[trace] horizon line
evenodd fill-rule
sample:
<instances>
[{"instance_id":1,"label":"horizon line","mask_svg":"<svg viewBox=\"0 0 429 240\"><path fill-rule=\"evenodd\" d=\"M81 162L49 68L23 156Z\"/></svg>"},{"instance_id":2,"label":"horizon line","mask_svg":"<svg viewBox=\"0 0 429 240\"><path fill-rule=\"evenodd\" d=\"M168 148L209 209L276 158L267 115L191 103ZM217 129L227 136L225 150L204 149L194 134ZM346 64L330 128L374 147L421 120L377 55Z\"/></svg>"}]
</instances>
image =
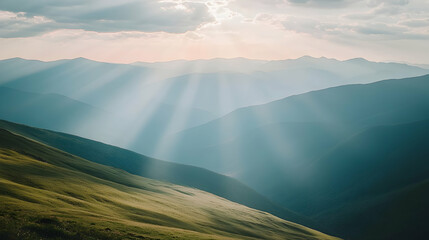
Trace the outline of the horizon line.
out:
<instances>
[{"instance_id":1,"label":"horizon line","mask_svg":"<svg viewBox=\"0 0 429 240\"><path fill-rule=\"evenodd\" d=\"M309 55L302 55L302 56L295 58L266 59L260 59L241 57L230 57L232 58L224 57L204 58L190 59L186 59L182 58L163 61L137 61L126 63L105 61L93 59L85 57L66 58L62 58L51 60L34 59L22 57L16 56L18 57L2 58L0 60L1 61L16 59L19 59L29 61L37 61L47 63L61 61L82 59L95 62L112 64L127 65L131 65L141 63L153 64L162 63L180 62L181 61L185 62L200 61L225 60L235 60L240 59L254 61L259 61L272 62L279 61L296 60L305 58L316 59L321 59L334 60L343 62L353 60L361 59L369 62L380 63L395 63L411 65L429 65L429 64L425 63L413 63L401 61L388 61L390 60L382 61L375 61L362 57L356 57L344 59L340 59L328 57L324 56L316 57Z\"/></svg>"}]
</instances>

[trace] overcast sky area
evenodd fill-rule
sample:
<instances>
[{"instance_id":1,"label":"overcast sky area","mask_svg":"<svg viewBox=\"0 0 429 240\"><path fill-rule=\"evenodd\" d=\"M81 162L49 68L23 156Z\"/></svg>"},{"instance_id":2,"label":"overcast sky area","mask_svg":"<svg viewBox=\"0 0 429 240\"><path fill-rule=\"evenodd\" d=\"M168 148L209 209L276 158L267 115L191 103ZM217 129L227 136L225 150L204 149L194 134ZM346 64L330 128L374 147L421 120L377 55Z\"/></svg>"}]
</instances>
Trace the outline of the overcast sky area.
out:
<instances>
[{"instance_id":1,"label":"overcast sky area","mask_svg":"<svg viewBox=\"0 0 429 240\"><path fill-rule=\"evenodd\" d=\"M429 64L429 0L423 0L213 0L191 0L187 1L161 0L0 0L0 59L19 57L30 59L49 60L82 57L105 62L129 63L137 61L165 61L179 59L204 59L220 57L226 58L241 57L266 60L296 58L306 55L343 59L361 57L375 61L390 61Z\"/></svg>"}]
</instances>

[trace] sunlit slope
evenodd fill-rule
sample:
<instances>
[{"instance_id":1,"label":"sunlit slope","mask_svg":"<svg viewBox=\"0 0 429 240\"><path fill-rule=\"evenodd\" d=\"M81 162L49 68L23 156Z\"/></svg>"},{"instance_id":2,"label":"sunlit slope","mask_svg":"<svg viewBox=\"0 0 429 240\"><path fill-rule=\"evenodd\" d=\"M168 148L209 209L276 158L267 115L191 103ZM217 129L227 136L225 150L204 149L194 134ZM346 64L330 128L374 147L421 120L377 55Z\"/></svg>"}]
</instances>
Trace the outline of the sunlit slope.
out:
<instances>
[{"instance_id":1,"label":"sunlit slope","mask_svg":"<svg viewBox=\"0 0 429 240\"><path fill-rule=\"evenodd\" d=\"M161 239L225 239L229 238L248 239L335 239L318 232L275 217L266 213L251 209L199 190L152 180L132 175L120 170L90 162L69 154L16 135L2 129L0 133L0 199L1 203L0 212L1 229L0 233L3 238L33 239L41 237L46 238L77 239L98 239L102 238L119 239L127 238L134 239L148 238Z\"/></svg>"},{"instance_id":2,"label":"sunlit slope","mask_svg":"<svg viewBox=\"0 0 429 240\"><path fill-rule=\"evenodd\" d=\"M71 135L26 126L0 120L0 127L46 144L91 161L93 162L115 167L143 177L170 182L176 184L192 187L206 191L246 206L268 212L282 218L308 226L315 227L314 223L306 218L299 215L271 202L271 201L235 179L200 168L191 166L167 162L151 158L123 149Z\"/></svg>"}]
</instances>

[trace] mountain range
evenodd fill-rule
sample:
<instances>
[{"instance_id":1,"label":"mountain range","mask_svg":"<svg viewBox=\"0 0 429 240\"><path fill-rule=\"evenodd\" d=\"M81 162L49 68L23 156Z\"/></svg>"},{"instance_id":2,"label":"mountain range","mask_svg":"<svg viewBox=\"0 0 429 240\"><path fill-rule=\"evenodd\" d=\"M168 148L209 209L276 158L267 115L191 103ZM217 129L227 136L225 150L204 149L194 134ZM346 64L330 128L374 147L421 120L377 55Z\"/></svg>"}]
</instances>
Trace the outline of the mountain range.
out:
<instances>
[{"instance_id":1,"label":"mountain range","mask_svg":"<svg viewBox=\"0 0 429 240\"><path fill-rule=\"evenodd\" d=\"M74 125L61 128L54 128L41 124L39 119L33 123L30 117L18 122L79 135L130 149L145 154L161 154L169 135L209 122L239 108L266 103L293 95L335 86L359 83L368 83L383 79L409 77L427 74L429 70L403 64L371 62L363 59L354 59L343 61L325 58L314 58L306 56L298 59L275 61L265 61L245 59L220 59L155 63L117 64L97 62L82 58L45 62L15 58L0 61L0 87L5 87L34 94L54 94L62 96L91 106L96 109L91 113L84 114L83 120L73 121ZM8 101L8 106L12 109L18 109L22 106L13 106L14 101ZM5 120L16 121L8 114L3 114ZM38 107L50 108L49 104ZM123 131L131 134L124 135Z\"/></svg>"},{"instance_id":2,"label":"mountain range","mask_svg":"<svg viewBox=\"0 0 429 240\"><path fill-rule=\"evenodd\" d=\"M96 62L81 58L48 62L14 59L0 60L0 70L5 73L0 76L0 113L4 150L1 158L6 169L19 169L10 164L10 156L28 165L35 160L45 164L46 152L54 151L62 162L46 161L50 164L133 188L142 188L125 179L144 177L150 186L161 180L160 189L171 183L169 188L202 191L199 197L210 199L207 194L213 194L232 202L272 214L278 217L346 239L424 239L429 233L426 229L429 165L427 161L429 145L429 74L429 70L398 63L377 63L358 58L343 61L305 56L299 59L272 61L241 59L220 59L155 63L113 64ZM175 226L177 219L168 219L168 226L211 235L205 237L270 238L293 237L307 239L323 239L324 235L296 228L302 235L289 232L290 227L269 219L277 228L257 233L268 220L257 226L227 214L229 221L218 220L225 214L210 210L210 218L200 212L211 207L204 205L196 211L195 220L188 220ZM41 176L24 168L19 174L29 179L22 182L3 171L3 179L35 189L38 196L45 183ZM6 198L26 200L25 206L34 201L33 193L13 192L9 185ZM221 222L220 226L233 225L234 229L218 228L211 222L199 227L202 217ZM65 233L57 227L66 225L64 216L56 214L54 231ZM82 159L92 162L90 167L74 167ZM65 189L54 188L53 193L42 195L47 200ZM116 172L104 179L105 166ZM155 215L151 221L160 226L159 215ZM127 216L120 221L135 221ZM169 210L171 202L162 202ZM221 202L221 210L230 203ZM121 213L110 211L110 217ZM124 237L110 232L111 237ZM92 178L84 183L94 184ZM184 203L178 207L190 208ZM86 201L90 195L80 197ZM44 225L36 222L38 228Z\"/></svg>"},{"instance_id":3,"label":"mountain range","mask_svg":"<svg viewBox=\"0 0 429 240\"><path fill-rule=\"evenodd\" d=\"M428 135L429 103L429 75L419 77L381 81L376 83L341 86L290 97L262 105L239 109L221 118L200 126L183 131L171 137L171 149L168 154L157 156L163 159L199 166L232 176L242 181L281 205L324 224L330 230L345 238L360 239L371 239L367 234L358 230L369 227L355 216L347 216L343 209L359 209L359 214L363 215L379 203L369 203L381 197L426 181L428 176L427 149L429 149ZM384 237L382 228L370 230L375 239L393 239L391 235ZM423 218L424 206L421 201L410 213ZM410 233L404 229L411 226L403 226L404 228L395 227L400 237ZM420 227L412 239L422 239L423 231ZM396 218L390 217L391 228L402 216L399 212ZM362 201L366 201L372 207L362 208ZM419 188L420 194L426 198L428 193ZM331 217L340 212L342 218ZM385 211L377 216L382 217ZM381 187L389 183L389 187ZM346 226L345 218L349 221Z\"/></svg>"}]
</instances>

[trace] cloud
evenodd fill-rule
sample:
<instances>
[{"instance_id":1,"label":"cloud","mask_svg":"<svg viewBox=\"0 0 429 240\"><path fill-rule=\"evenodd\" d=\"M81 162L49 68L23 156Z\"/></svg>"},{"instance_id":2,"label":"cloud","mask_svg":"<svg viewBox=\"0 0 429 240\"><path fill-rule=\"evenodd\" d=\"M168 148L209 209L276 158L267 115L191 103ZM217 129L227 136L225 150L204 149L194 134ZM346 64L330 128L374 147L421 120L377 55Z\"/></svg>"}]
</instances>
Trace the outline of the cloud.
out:
<instances>
[{"instance_id":1,"label":"cloud","mask_svg":"<svg viewBox=\"0 0 429 240\"><path fill-rule=\"evenodd\" d=\"M379 23L377 24L368 24L356 26L351 28L353 31L366 35L382 35L395 36L399 36L407 32L407 28L403 27L395 26Z\"/></svg>"},{"instance_id":2,"label":"cloud","mask_svg":"<svg viewBox=\"0 0 429 240\"><path fill-rule=\"evenodd\" d=\"M429 31L420 30L427 21L423 20L408 21L397 24L393 23L389 24L377 22L373 23L363 22L355 22L321 21L310 18L297 18L291 17L282 22L284 29L290 31L307 34L319 38L326 38L338 41L342 41L346 40L353 41L384 40L392 40L429 39Z\"/></svg>"},{"instance_id":3,"label":"cloud","mask_svg":"<svg viewBox=\"0 0 429 240\"><path fill-rule=\"evenodd\" d=\"M375 7L381 5L394 5L401 6L409 4L411 2L408 0L368 0L367 3L369 7Z\"/></svg>"},{"instance_id":4,"label":"cloud","mask_svg":"<svg viewBox=\"0 0 429 240\"><path fill-rule=\"evenodd\" d=\"M288 3L298 6L305 7L328 8L332 8L343 7L348 5L351 3L353 3L353 1L349 0L287 0Z\"/></svg>"},{"instance_id":5,"label":"cloud","mask_svg":"<svg viewBox=\"0 0 429 240\"><path fill-rule=\"evenodd\" d=\"M27 16L24 12L13 13L15 12L0 11L0 37L26 37L38 34L39 33L46 32L52 29L54 24L53 20L47 18L43 16Z\"/></svg>"},{"instance_id":6,"label":"cloud","mask_svg":"<svg viewBox=\"0 0 429 240\"><path fill-rule=\"evenodd\" d=\"M409 27L418 28L424 28L422 27L428 28L429 24L429 18L425 19L412 19L400 22L401 25L404 25Z\"/></svg>"},{"instance_id":7,"label":"cloud","mask_svg":"<svg viewBox=\"0 0 429 240\"><path fill-rule=\"evenodd\" d=\"M64 0L60 1L54 0L2 0L0 3L0 9L3 17L0 16L0 26L7 28L0 31L0 37L15 37L20 36L25 37L59 29L81 29L89 31L102 32L136 31L149 32L156 32L161 31L173 33L183 33L197 28L203 24L214 21L213 17L209 12L208 8L204 2L175 2L148 0L141 1L137 0ZM45 19L49 22L37 21L41 19Z\"/></svg>"},{"instance_id":8,"label":"cloud","mask_svg":"<svg viewBox=\"0 0 429 240\"><path fill-rule=\"evenodd\" d=\"M254 13L269 12L280 12L287 8L293 7L312 8L341 8L347 6L357 1L349 0L263 0L265 1L257 0L231 0L229 6L234 9L238 11L245 11Z\"/></svg>"}]
</instances>

